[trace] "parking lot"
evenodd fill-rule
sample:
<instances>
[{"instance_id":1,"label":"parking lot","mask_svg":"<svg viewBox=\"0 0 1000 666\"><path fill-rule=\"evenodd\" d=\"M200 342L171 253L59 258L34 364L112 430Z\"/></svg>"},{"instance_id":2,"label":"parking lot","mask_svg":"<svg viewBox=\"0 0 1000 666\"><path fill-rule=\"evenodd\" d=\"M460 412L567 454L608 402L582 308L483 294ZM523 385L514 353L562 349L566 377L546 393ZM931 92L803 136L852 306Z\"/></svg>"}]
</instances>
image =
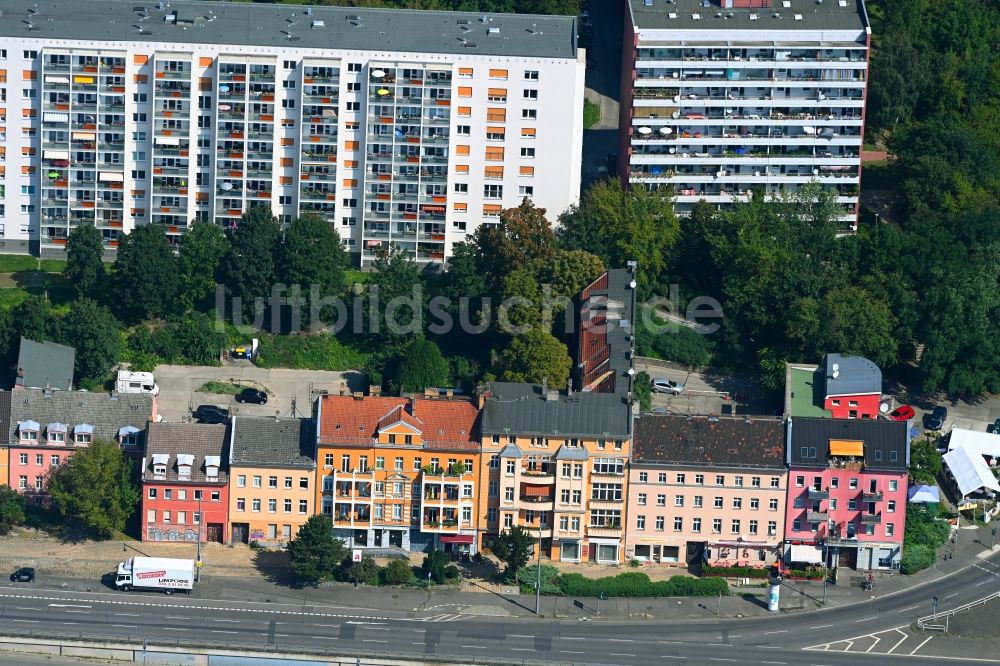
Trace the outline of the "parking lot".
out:
<instances>
[{"instance_id":1,"label":"parking lot","mask_svg":"<svg viewBox=\"0 0 1000 666\"><path fill-rule=\"evenodd\" d=\"M344 391L362 391L368 389L364 376L356 372L339 372L290 369L262 369L245 361L222 367L163 365L155 367L154 376L160 391L157 401L159 413L164 421L181 422L190 420L192 411L203 403L227 407L232 415L285 416L309 417L312 413L312 404L317 396L323 393L336 394ZM234 396L202 393L196 390L209 381L224 382L261 389L268 393L268 403L263 405L235 403Z\"/></svg>"},{"instance_id":2,"label":"parking lot","mask_svg":"<svg viewBox=\"0 0 1000 666\"><path fill-rule=\"evenodd\" d=\"M718 373L700 373L674 368L645 363L637 358L635 366L636 372L646 371L653 379L664 378L678 382L685 387L683 392L677 396L661 393L653 393L652 409L664 408L671 413L715 415L725 414L778 415L781 411L781 405L774 402L762 389L749 379Z\"/></svg>"}]
</instances>

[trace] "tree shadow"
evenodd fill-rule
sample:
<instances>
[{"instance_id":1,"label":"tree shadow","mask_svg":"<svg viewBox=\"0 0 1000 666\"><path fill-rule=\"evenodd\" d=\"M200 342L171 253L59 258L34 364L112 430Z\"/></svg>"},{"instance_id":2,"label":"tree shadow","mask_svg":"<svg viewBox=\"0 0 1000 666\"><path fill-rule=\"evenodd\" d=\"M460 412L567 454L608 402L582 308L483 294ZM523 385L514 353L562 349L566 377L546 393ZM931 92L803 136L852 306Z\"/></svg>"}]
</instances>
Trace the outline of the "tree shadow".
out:
<instances>
[{"instance_id":1,"label":"tree shadow","mask_svg":"<svg viewBox=\"0 0 1000 666\"><path fill-rule=\"evenodd\" d=\"M293 589L302 589L307 586L300 582L291 570L287 550L258 550L254 553L253 564L256 570L269 582L276 585Z\"/></svg>"}]
</instances>

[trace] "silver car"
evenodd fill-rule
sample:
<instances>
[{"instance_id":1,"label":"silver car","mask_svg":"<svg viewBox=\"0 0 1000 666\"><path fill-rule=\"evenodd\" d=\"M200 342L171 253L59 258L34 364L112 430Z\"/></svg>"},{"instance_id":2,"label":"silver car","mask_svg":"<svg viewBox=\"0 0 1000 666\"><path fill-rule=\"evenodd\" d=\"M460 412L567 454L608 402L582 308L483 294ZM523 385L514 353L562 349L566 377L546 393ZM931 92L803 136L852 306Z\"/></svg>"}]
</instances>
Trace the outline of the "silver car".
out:
<instances>
[{"instance_id":1,"label":"silver car","mask_svg":"<svg viewBox=\"0 0 1000 666\"><path fill-rule=\"evenodd\" d=\"M680 395L684 390L684 385L672 380L664 378L653 379L652 388L654 392L663 393L668 393L674 395Z\"/></svg>"}]
</instances>

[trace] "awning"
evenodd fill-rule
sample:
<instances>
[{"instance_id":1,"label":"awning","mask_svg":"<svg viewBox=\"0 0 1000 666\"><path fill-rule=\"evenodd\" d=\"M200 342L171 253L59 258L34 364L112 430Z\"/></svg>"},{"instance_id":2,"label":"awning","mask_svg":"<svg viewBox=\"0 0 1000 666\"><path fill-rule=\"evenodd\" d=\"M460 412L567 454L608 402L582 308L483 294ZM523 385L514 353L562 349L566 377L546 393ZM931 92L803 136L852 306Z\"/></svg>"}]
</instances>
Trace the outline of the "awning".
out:
<instances>
[{"instance_id":1,"label":"awning","mask_svg":"<svg viewBox=\"0 0 1000 666\"><path fill-rule=\"evenodd\" d=\"M45 112L43 115L43 122L60 123L69 123L69 113L61 113Z\"/></svg>"},{"instance_id":2,"label":"awning","mask_svg":"<svg viewBox=\"0 0 1000 666\"><path fill-rule=\"evenodd\" d=\"M42 152L45 159L64 160L69 160L69 155L68 151L50 150L46 150Z\"/></svg>"},{"instance_id":3,"label":"awning","mask_svg":"<svg viewBox=\"0 0 1000 666\"><path fill-rule=\"evenodd\" d=\"M548 497L550 494L548 486L530 485L524 485L522 490L525 497Z\"/></svg>"},{"instance_id":4,"label":"awning","mask_svg":"<svg viewBox=\"0 0 1000 666\"><path fill-rule=\"evenodd\" d=\"M843 456L862 457L864 454L864 443L860 440L845 440L831 439L829 442L829 451L831 456Z\"/></svg>"},{"instance_id":5,"label":"awning","mask_svg":"<svg viewBox=\"0 0 1000 666\"><path fill-rule=\"evenodd\" d=\"M180 146L180 138L162 137L155 137L155 142L157 145Z\"/></svg>"},{"instance_id":6,"label":"awning","mask_svg":"<svg viewBox=\"0 0 1000 666\"><path fill-rule=\"evenodd\" d=\"M75 140L93 141L96 140L96 134L92 132L73 132L71 137Z\"/></svg>"},{"instance_id":7,"label":"awning","mask_svg":"<svg viewBox=\"0 0 1000 666\"><path fill-rule=\"evenodd\" d=\"M73 83L84 84L94 84L94 78L89 76L73 76Z\"/></svg>"},{"instance_id":8,"label":"awning","mask_svg":"<svg viewBox=\"0 0 1000 666\"><path fill-rule=\"evenodd\" d=\"M45 83L56 84L69 84L69 78L60 76L45 76Z\"/></svg>"},{"instance_id":9,"label":"awning","mask_svg":"<svg viewBox=\"0 0 1000 666\"><path fill-rule=\"evenodd\" d=\"M815 546L801 545L790 545L786 558L790 562L813 563L817 564L822 562L822 552L820 548Z\"/></svg>"},{"instance_id":10,"label":"awning","mask_svg":"<svg viewBox=\"0 0 1000 666\"><path fill-rule=\"evenodd\" d=\"M123 182L124 178L123 174L119 173L111 172L100 172L98 178L100 181L111 182Z\"/></svg>"},{"instance_id":11,"label":"awning","mask_svg":"<svg viewBox=\"0 0 1000 666\"><path fill-rule=\"evenodd\" d=\"M459 535L443 535L439 538L441 543L452 544L473 544L474 540L474 535L457 534Z\"/></svg>"}]
</instances>

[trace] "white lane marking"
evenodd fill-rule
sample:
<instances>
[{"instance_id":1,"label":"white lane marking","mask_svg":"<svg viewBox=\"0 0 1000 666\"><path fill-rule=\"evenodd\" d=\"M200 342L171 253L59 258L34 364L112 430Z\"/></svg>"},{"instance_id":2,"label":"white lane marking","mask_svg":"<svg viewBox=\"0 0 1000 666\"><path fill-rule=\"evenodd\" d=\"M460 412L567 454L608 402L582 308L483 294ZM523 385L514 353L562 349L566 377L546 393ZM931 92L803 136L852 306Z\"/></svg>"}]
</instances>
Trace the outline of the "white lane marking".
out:
<instances>
[{"instance_id":1,"label":"white lane marking","mask_svg":"<svg viewBox=\"0 0 1000 666\"><path fill-rule=\"evenodd\" d=\"M74 610L68 609L64 612L70 613L89 614L90 614L90 611L80 610Z\"/></svg>"},{"instance_id":2,"label":"white lane marking","mask_svg":"<svg viewBox=\"0 0 1000 666\"><path fill-rule=\"evenodd\" d=\"M190 619L188 617L180 616L165 616L164 620L165 619L186 620Z\"/></svg>"},{"instance_id":3,"label":"white lane marking","mask_svg":"<svg viewBox=\"0 0 1000 666\"><path fill-rule=\"evenodd\" d=\"M913 650L908 654L913 655L920 649L928 642L933 638L933 636L929 636L931 637L928 637L922 642Z\"/></svg>"},{"instance_id":4,"label":"white lane marking","mask_svg":"<svg viewBox=\"0 0 1000 666\"><path fill-rule=\"evenodd\" d=\"M584 654L584 652L580 651L560 651L560 653L571 654Z\"/></svg>"},{"instance_id":5,"label":"white lane marking","mask_svg":"<svg viewBox=\"0 0 1000 666\"><path fill-rule=\"evenodd\" d=\"M874 647L882 640L876 636L872 635L871 637L875 639L874 643L864 652L869 653L875 648Z\"/></svg>"},{"instance_id":6,"label":"white lane marking","mask_svg":"<svg viewBox=\"0 0 1000 666\"><path fill-rule=\"evenodd\" d=\"M634 657L637 655L625 653L611 653L610 656L625 657Z\"/></svg>"},{"instance_id":7,"label":"white lane marking","mask_svg":"<svg viewBox=\"0 0 1000 666\"><path fill-rule=\"evenodd\" d=\"M777 650L784 649L780 646L769 646L757 645L759 646L754 646L760 649L775 649Z\"/></svg>"},{"instance_id":8,"label":"white lane marking","mask_svg":"<svg viewBox=\"0 0 1000 666\"><path fill-rule=\"evenodd\" d=\"M870 616L872 617L864 618L854 621L857 623L866 622L877 619L879 617L877 616Z\"/></svg>"},{"instance_id":9,"label":"white lane marking","mask_svg":"<svg viewBox=\"0 0 1000 666\"><path fill-rule=\"evenodd\" d=\"M763 661L760 663L764 664L773 665L783 665L787 664L787 662L775 661Z\"/></svg>"},{"instance_id":10,"label":"white lane marking","mask_svg":"<svg viewBox=\"0 0 1000 666\"><path fill-rule=\"evenodd\" d=\"M685 656L663 655L662 654L660 658L667 659L674 659L683 660L688 658Z\"/></svg>"},{"instance_id":11,"label":"white lane marking","mask_svg":"<svg viewBox=\"0 0 1000 666\"><path fill-rule=\"evenodd\" d=\"M903 609L899 609L897 612L901 613L918 608L919 606L920 608L920 604L918 604Z\"/></svg>"},{"instance_id":12,"label":"white lane marking","mask_svg":"<svg viewBox=\"0 0 1000 666\"><path fill-rule=\"evenodd\" d=\"M315 624L312 626L331 628L335 628L340 626L341 625L331 624Z\"/></svg>"},{"instance_id":13,"label":"white lane marking","mask_svg":"<svg viewBox=\"0 0 1000 666\"><path fill-rule=\"evenodd\" d=\"M607 640L610 642L634 642L633 639L608 638Z\"/></svg>"},{"instance_id":14,"label":"white lane marking","mask_svg":"<svg viewBox=\"0 0 1000 666\"><path fill-rule=\"evenodd\" d=\"M187 631L187 628L180 628L166 627L162 627L163 630L180 631Z\"/></svg>"},{"instance_id":15,"label":"white lane marking","mask_svg":"<svg viewBox=\"0 0 1000 666\"><path fill-rule=\"evenodd\" d=\"M235 634L240 633L236 631L222 630L211 630L211 633L220 633L231 634Z\"/></svg>"},{"instance_id":16,"label":"white lane marking","mask_svg":"<svg viewBox=\"0 0 1000 666\"><path fill-rule=\"evenodd\" d=\"M578 637L562 636L564 637L559 637L560 639L565 640L587 640L586 637Z\"/></svg>"},{"instance_id":17,"label":"white lane marking","mask_svg":"<svg viewBox=\"0 0 1000 666\"><path fill-rule=\"evenodd\" d=\"M536 651L534 649L522 648L510 648L511 651L517 651L532 652Z\"/></svg>"},{"instance_id":18,"label":"white lane marking","mask_svg":"<svg viewBox=\"0 0 1000 666\"><path fill-rule=\"evenodd\" d=\"M486 649L486 646L472 645L463 645L459 647L461 647L467 649Z\"/></svg>"},{"instance_id":19,"label":"white lane marking","mask_svg":"<svg viewBox=\"0 0 1000 666\"><path fill-rule=\"evenodd\" d=\"M364 639L363 642L382 643L388 643L388 640L365 639Z\"/></svg>"},{"instance_id":20,"label":"white lane marking","mask_svg":"<svg viewBox=\"0 0 1000 666\"><path fill-rule=\"evenodd\" d=\"M826 628L834 626L833 624L825 624L827 625L822 625L810 627L810 629L817 629Z\"/></svg>"},{"instance_id":21,"label":"white lane marking","mask_svg":"<svg viewBox=\"0 0 1000 666\"><path fill-rule=\"evenodd\" d=\"M535 638L535 636L531 635L529 635L509 634L510 637L520 638L524 638L531 639Z\"/></svg>"},{"instance_id":22,"label":"white lane marking","mask_svg":"<svg viewBox=\"0 0 1000 666\"><path fill-rule=\"evenodd\" d=\"M135 628L138 626L136 625L112 624L113 627L130 628Z\"/></svg>"},{"instance_id":23,"label":"white lane marking","mask_svg":"<svg viewBox=\"0 0 1000 666\"><path fill-rule=\"evenodd\" d=\"M736 661L735 659L727 658L710 657L711 662L712 661L718 661L731 662Z\"/></svg>"},{"instance_id":24,"label":"white lane marking","mask_svg":"<svg viewBox=\"0 0 1000 666\"><path fill-rule=\"evenodd\" d=\"M16 619L11 620L14 622L29 623L36 623L40 621L38 620L30 620Z\"/></svg>"},{"instance_id":25,"label":"white lane marking","mask_svg":"<svg viewBox=\"0 0 1000 666\"><path fill-rule=\"evenodd\" d=\"M90 605L63 604L48 604L48 606L53 607L77 608L92 608L92 606Z\"/></svg>"},{"instance_id":26,"label":"white lane marking","mask_svg":"<svg viewBox=\"0 0 1000 666\"><path fill-rule=\"evenodd\" d=\"M16 607L15 605L15 609L20 610L24 610L35 611L42 610L35 607Z\"/></svg>"},{"instance_id":27,"label":"white lane marking","mask_svg":"<svg viewBox=\"0 0 1000 666\"><path fill-rule=\"evenodd\" d=\"M992 581L987 579L980 582L975 585L974 586L974 587L978 587Z\"/></svg>"},{"instance_id":28,"label":"white lane marking","mask_svg":"<svg viewBox=\"0 0 1000 666\"><path fill-rule=\"evenodd\" d=\"M777 630L773 631L763 632L762 635L766 635L783 633L787 633L789 630Z\"/></svg>"},{"instance_id":29,"label":"white lane marking","mask_svg":"<svg viewBox=\"0 0 1000 666\"><path fill-rule=\"evenodd\" d=\"M313 636L312 638L316 639L325 640L338 640L338 637L322 636Z\"/></svg>"},{"instance_id":30,"label":"white lane marking","mask_svg":"<svg viewBox=\"0 0 1000 666\"><path fill-rule=\"evenodd\" d=\"M890 648L886 654L892 654L895 649L904 642L906 641L909 636L901 630L897 629L896 630L902 637L897 643Z\"/></svg>"},{"instance_id":31,"label":"white lane marking","mask_svg":"<svg viewBox=\"0 0 1000 666\"><path fill-rule=\"evenodd\" d=\"M217 618L213 618L213 621L220 622L238 623L241 621L239 620L233 619Z\"/></svg>"},{"instance_id":32,"label":"white lane marking","mask_svg":"<svg viewBox=\"0 0 1000 666\"><path fill-rule=\"evenodd\" d=\"M113 615L118 616L140 617L142 616L140 614L130 613L113 613Z\"/></svg>"}]
</instances>

